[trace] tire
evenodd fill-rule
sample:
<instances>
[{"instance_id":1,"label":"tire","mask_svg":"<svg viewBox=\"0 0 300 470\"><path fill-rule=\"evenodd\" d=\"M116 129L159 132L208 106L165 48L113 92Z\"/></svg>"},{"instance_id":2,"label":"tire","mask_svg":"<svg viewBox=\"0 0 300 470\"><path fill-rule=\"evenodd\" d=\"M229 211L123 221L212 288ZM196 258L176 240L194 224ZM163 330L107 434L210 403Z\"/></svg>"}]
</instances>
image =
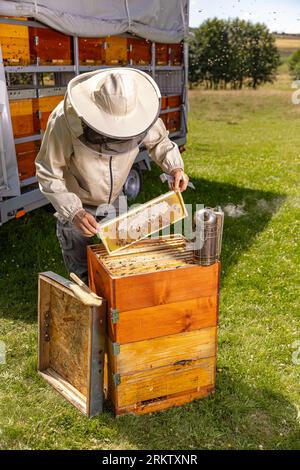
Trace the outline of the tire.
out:
<instances>
[{"instance_id":1,"label":"tire","mask_svg":"<svg viewBox=\"0 0 300 470\"><path fill-rule=\"evenodd\" d=\"M134 200L138 196L141 191L142 187L142 173L140 169L136 164L132 168L124 185L123 190L125 194L129 200Z\"/></svg>"}]
</instances>

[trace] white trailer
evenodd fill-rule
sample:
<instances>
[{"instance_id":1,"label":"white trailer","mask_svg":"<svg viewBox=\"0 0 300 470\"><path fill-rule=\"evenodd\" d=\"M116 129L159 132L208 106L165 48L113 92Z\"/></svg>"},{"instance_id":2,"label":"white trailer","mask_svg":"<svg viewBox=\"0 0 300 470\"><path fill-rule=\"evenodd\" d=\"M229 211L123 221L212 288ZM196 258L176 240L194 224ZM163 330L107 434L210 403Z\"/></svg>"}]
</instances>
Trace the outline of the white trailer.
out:
<instances>
[{"instance_id":1,"label":"white trailer","mask_svg":"<svg viewBox=\"0 0 300 470\"><path fill-rule=\"evenodd\" d=\"M21 180L19 176L15 145L42 139L42 132L20 138L14 138L11 119L9 101L18 99L35 98L64 94L68 81L76 75L84 72L107 67L103 65L80 65L78 50L78 37L103 37L111 35L138 36L151 40L151 60L149 65L135 66L149 73L157 82L163 95L181 95L181 105L171 111L181 110L180 130L169 135L181 148L186 142L187 127L186 122L188 103L187 99L188 81L188 48L186 40L188 36L189 0L136 0L92 2L93 1L77 2L69 0L25 1L0 1L0 32L2 25L11 24L42 28L50 27L72 36L74 65L7 65L3 63L0 43L0 225L48 203L39 190L35 176ZM184 40L183 65L157 65L155 55L156 43L178 43ZM124 188L129 197L134 198L139 193L141 182L140 175L141 170L151 169L147 151L142 149L135 162ZM10 80L17 75L32 74L32 86L13 85ZM50 86L41 86L39 80L40 74L53 73L54 83Z\"/></svg>"}]
</instances>

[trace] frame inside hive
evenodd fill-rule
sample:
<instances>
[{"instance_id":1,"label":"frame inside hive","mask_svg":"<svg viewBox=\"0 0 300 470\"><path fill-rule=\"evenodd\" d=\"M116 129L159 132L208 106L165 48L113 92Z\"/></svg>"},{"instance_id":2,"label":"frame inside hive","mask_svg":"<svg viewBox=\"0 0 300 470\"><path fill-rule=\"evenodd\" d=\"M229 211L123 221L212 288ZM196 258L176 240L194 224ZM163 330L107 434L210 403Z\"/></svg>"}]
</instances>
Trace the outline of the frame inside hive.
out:
<instances>
[{"instance_id":1,"label":"frame inside hive","mask_svg":"<svg viewBox=\"0 0 300 470\"><path fill-rule=\"evenodd\" d=\"M104 223L100 224L98 235L101 239L108 253L112 254L124 249L140 240L181 220L187 216L187 212L180 192L171 191L171 192L158 197L139 207L131 210L114 219Z\"/></svg>"},{"instance_id":2,"label":"frame inside hive","mask_svg":"<svg viewBox=\"0 0 300 470\"><path fill-rule=\"evenodd\" d=\"M143 274L158 271L181 268L195 264L194 261L194 252L192 247L186 238L181 235L171 235L150 239L142 240L113 256L110 256L102 245L93 246L93 251L99 259L112 278L127 277L131 275Z\"/></svg>"}]
</instances>

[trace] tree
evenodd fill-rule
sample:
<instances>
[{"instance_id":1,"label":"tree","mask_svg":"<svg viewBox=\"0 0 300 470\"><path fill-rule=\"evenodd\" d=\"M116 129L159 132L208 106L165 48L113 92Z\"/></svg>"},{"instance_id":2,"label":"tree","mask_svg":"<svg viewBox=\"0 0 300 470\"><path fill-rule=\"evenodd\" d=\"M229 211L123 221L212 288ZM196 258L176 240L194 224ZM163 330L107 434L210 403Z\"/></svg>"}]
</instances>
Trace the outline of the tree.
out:
<instances>
[{"instance_id":1,"label":"tree","mask_svg":"<svg viewBox=\"0 0 300 470\"><path fill-rule=\"evenodd\" d=\"M198 28L194 29L194 37L191 52L191 62L197 65L197 81L194 82L195 69L190 72L190 82L195 83L204 83L207 88L226 88L229 84L233 89L241 88L245 85L255 88L263 83L274 81L276 71L279 64L279 54L275 42L275 38L263 24L255 24L238 19L230 20L220 20L215 18L206 21Z\"/></svg>"},{"instance_id":2,"label":"tree","mask_svg":"<svg viewBox=\"0 0 300 470\"><path fill-rule=\"evenodd\" d=\"M300 48L299 50L294 52L291 56L289 60L289 66L290 72L292 76L295 80L299 80L300 78Z\"/></svg>"},{"instance_id":3,"label":"tree","mask_svg":"<svg viewBox=\"0 0 300 470\"><path fill-rule=\"evenodd\" d=\"M201 80L201 73L199 60L197 52L198 50L198 45L195 39L195 37L192 37L189 41L189 80L190 88L197 85Z\"/></svg>"},{"instance_id":4,"label":"tree","mask_svg":"<svg viewBox=\"0 0 300 470\"><path fill-rule=\"evenodd\" d=\"M247 27L248 31L248 41L246 53L247 54L248 66L249 86L255 89L260 85L268 82L272 83L275 78L275 74L280 63L280 56L275 43L275 36L269 32L268 28L263 24L258 23L254 24L248 23Z\"/></svg>"}]
</instances>

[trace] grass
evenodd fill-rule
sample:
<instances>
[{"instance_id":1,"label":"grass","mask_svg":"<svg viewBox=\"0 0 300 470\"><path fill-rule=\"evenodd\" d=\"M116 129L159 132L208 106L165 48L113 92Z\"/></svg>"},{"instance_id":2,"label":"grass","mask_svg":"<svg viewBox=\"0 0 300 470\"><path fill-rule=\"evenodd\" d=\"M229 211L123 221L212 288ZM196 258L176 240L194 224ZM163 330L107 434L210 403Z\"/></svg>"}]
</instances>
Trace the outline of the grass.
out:
<instances>
[{"instance_id":1,"label":"grass","mask_svg":"<svg viewBox=\"0 0 300 470\"><path fill-rule=\"evenodd\" d=\"M278 35L276 39L276 44L279 49L282 56L286 57L290 55L297 50L300 49L300 35L295 35L291 36L287 35L286 36L282 36Z\"/></svg>"},{"instance_id":2,"label":"grass","mask_svg":"<svg viewBox=\"0 0 300 470\"><path fill-rule=\"evenodd\" d=\"M290 83L280 82L256 91L192 91L190 97L189 130L187 150L185 157L187 171L196 186L196 192L189 190L184 195L186 203L202 203L210 205L243 204L245 214L238 218L226 217L222 260L217 387L215 396L174 409L142 417L126 416L115 420L109 410L94 420L86 419L39 378L36 373L37 337L36 311L37 273L48 269L65 274L56 238L54 217L44 209L38 210L17 221L11 222L0 228L0 337L7 345L7 364L0 367L0 448L7 449L300 449L300 366L294 365L292 359L294 341L300 340L299 307L297 302L298 260L296 254L299 229L299 196L300 106L292 105ZM159 169L146 176L144 188L139 201L145 201L167 190L159 182Z\"/></svg>"}]
</instances>

